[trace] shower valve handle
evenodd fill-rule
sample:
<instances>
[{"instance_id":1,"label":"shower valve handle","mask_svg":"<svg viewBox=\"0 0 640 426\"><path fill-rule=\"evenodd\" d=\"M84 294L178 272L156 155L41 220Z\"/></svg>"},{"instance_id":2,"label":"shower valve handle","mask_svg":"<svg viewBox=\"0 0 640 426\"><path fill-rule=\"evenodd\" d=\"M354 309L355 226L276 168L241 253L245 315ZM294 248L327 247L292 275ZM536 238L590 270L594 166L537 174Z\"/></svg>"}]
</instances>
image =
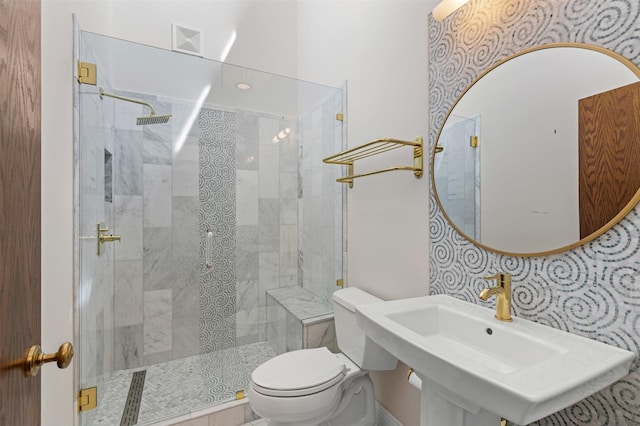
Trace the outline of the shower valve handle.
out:
<instances>
[{"instance_id":1,"label":"shower valve handle","mask_svg":"<svg viewBox=\"0 0 640 426\"><path fill-rule=\"evenodd\" d=\"M108 242L121 241L121 235L107 235L108 229L105 224L99 223L97 224L98 246L98 254L99 256L103 254L105 249L104 248L104 243Z\"/></svg>"},{"instance_id":2,"label":"shower valve handle","mask_svg":"<svg viewBox=\"0 0 640 426\"><path fill-rule=\"evenodd\" d=\"M99 238L101 243L117 241L121 241L121 236L117 235L100 235Z\"/></svg>"}]
</instances>

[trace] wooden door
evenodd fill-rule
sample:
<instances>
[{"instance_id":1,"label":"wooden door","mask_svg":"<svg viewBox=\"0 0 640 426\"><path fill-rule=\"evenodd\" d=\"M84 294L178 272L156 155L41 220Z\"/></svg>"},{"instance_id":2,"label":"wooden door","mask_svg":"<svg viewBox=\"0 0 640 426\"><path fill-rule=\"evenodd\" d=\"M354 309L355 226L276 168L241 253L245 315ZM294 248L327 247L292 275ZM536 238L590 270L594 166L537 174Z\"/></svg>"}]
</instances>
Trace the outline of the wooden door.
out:
<instances>
[{"instance_id":1,"label":"wooden door","mask_svg":"<svg viewBox=\"0 0 640 426\"><path fill-rule=\"evenodd\" d=\"M40 343L40 145L41 112L40 81L40 0L0 0L0 426L28 426L40 424L40 377L25 378L22 368L14 365L31 345Z\"/></svg>"},{"instance_id":2,"label":"wooden door","mask_svg":"<svg viewBox=\"0 0 640 426\"><path fill-rule=\"evenodd\" d=\"M624 209L640 188L640 82L579 100L579 197L580 235L581 239L600 229Z\"/></svg>"}]
</instances>

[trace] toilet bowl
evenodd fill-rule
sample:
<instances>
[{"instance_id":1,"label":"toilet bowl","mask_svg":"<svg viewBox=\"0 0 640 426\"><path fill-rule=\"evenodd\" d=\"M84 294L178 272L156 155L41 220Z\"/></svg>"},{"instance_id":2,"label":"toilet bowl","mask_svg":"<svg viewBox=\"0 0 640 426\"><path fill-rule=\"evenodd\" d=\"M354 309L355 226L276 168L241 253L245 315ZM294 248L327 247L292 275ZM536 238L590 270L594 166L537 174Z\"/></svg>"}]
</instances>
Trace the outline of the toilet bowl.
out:
<instances>
[{"instance_id":1,"label":"toilet bowl","mask_svg":"<svg viewBox=\"0 0 640 426\"><path fill-rule=\"evenodd\" d=\"M371 426L375 424L375 402L372 383L367 370L387 370L395 368L398 360L365 336L356 324L355 306L359 304L379 302L378 298L355 288L337 290L333 296L335 321L338 344L343 353L332 353L326 348L303 349L278 355L256 368L252 374L248 393L250 406L259 415L268 420L270 426Z\"/></svg>"},{"instance_id":2,"label":"toilet bowl","mask_svg":"<svg viewBox=\"0 0 640 426\"><path fill-rule=\"evenodd\" d=\"M300 350L286 353L269 360L254 371L248 393L250 405L255 412L269 420L269 426L281 426L288 425L307 426L323 424L326 420L334 419L334 423L324 423L329 424L373 426L375 422L375 409L373 401L372 386L367 372L362 370L344 355L340 353L334 354L324 348ZM355 397L361 399L358 413L350 414L345 400ZM351 423L335 423L335 417L339 415L343 418L354 417Z\"/></svg>"}]
</instances>

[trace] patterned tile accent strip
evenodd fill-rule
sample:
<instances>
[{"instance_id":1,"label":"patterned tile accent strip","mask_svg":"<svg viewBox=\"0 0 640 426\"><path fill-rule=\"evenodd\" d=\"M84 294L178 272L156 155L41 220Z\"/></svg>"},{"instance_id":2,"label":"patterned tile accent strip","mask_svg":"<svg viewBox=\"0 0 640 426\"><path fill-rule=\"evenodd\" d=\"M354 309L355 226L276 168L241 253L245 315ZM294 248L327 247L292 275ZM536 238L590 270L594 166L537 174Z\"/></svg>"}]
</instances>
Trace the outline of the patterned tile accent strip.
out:
<instances>
[{"instance_id":1,"label":"patterned tile accent strip","mask_svg":"<svg viewBox=\"0 0 640 426\"><path fill-rule=\"evenodd\" d=\"M640 353L640 256L640 207L636 207L625 219L599 238L583 246L555 255L527 258L500 255L480 249L456 233L439 209L432 190L430 194L430 294L446 294L478 304L477 293L483 284L482 277L498 270L513 274L513 301L515 315ZM601 46L623 55L640 66L640 3L636 0L521 0L505 2L501 0L473 0L446 21L436 23L430 16L430 141L432 150L439 127L458 95L484 70L501 59L526 48L544 44L562 42L578 42ZM570 407L539 421L534 425L640 425L640 368L637 360L627 377Z\"/></svg>"},{"instance_id":2,"label":"patterned tile accent strip","mask_svg":"<svg viewBox=\"0 0 640 426\"><path fill-rule=\"evenodd\" d=\"M198 117L200 172L199 182L200 210L200 269L201 273L200 290L200 353L233 347L236 343L235 315L236 311L236 171L236 114L217 110L201 109ZM209 228L213 231L212 268L207 268L205 264L205 236Z\"/></svg>"}]
</instances>

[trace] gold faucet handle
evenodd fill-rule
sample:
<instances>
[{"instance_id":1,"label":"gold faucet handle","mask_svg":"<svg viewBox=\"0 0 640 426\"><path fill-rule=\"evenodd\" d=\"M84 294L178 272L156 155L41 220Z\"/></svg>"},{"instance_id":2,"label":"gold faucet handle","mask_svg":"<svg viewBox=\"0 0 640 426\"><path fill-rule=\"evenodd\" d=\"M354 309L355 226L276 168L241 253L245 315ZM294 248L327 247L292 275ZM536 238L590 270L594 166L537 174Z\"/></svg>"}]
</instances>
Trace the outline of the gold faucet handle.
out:
<instances>
[{"instance_id":1,"label":"gold faucet handle","mask_svg":"<svg viewBox=\"0 0 640 426\"><path fill-rule=\"evenodd\" d=\"M496 280L496 283L497 287L505 288L508 291L510 291L511 285L511 274L507 273L498 273L496 274L497 275L484 277L485 280Z\"/></svg>"}]
</instances>

